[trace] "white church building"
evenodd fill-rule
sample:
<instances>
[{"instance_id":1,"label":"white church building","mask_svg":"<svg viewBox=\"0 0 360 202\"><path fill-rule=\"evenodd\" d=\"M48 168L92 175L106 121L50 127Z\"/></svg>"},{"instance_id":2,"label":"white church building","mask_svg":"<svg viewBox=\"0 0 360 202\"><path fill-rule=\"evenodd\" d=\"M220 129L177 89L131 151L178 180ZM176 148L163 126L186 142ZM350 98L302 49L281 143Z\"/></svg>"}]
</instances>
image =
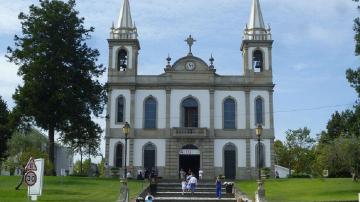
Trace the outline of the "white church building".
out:
<instances>
[{"instance_id":1,"label":"white church building","mask_svg":"<svg viewBox=\"0 0 360 202\"><path fill-rule=\"evenodd\" d=\"M166 65L158 67L165 70L161 75L138 75L138 59L140 51L140 43L138 39L137 29L133 23L131 16L129 1L124 0L118 23L112 27L108 41L109 49L108 81L109 89L107 109L108 118L106 122L106 162L108 169L115 167L123 170L125 163L125 138L122 129L126 121L130 124L129 140L127 147L127 166L134 174L139 169L143 170L156 168L161 176L168 179L179 179L179 169L190 170L197 173L200 168L204 171L204 176L209 179L221 174L230 179L248 179L257 177L258 160L262 167L269 167L274 173L274 145L273 91L274 87L272 76L272 41L270 28L265 27L260 7L259 0L253 0L249 22L245 28L240 48L242 53L244 74L240 76L241 69L235 70L239 75L223 76L216 73L212 56L208 62L192 54L191 48L195 40L190 36L185 40L189 47L183 57L173 61L168 56ZM256 151L258 146L255 128L260 123L263 128L259 158ZM241 38L239 35L239 47Z\"/></svg>"}]
</instances>

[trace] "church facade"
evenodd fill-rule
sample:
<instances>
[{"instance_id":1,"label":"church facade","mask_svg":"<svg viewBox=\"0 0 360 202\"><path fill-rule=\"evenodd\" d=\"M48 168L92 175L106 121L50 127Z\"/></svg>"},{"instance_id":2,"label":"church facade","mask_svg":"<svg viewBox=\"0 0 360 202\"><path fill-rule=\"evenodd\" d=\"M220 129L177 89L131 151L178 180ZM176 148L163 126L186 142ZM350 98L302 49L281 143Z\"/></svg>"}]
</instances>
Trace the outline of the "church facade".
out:
<instances>
[{"instance_id":1,"label":"church facade","mask_svg":"<svg viewBox=\"0 0 360 202\"><path fill-rule=\"evenodd\" d=\"M138 75L138 60L140 48L137 31L131 18L129 0L124 0L118 23L112 27L108 41L109 49L108 81L109 89L107 111L108 117L106 121L106 163L109 170L114 167L124 169L126 159L127 168L134 173L139 169L143 170L157 168L160 177L172 179L179 178L179 169L190 170L197 173L199 169L204 170L204 177L209 179L221 174L230 179L248 179L257 177L257 166L267 167L274 171L274 137L273 94L274 84L272 78L272 41L270 28L265 27L260 7L259 0L253 0L249 22L244 30L241 46L244 75L223 76L216 73L212 57L206 62L192 53L191 48L195 41L191 35L185 40L189 47L188 53L173 62L169 56L163 73L159 75ZM128 136L127 151L125 155L125 138L122 129L126 121L131 127ZM258 145L255 129L260 124L263 129L260 146ZM260 155L258 156L258 147L260 147Z\"/></svg>"}]
</instances>

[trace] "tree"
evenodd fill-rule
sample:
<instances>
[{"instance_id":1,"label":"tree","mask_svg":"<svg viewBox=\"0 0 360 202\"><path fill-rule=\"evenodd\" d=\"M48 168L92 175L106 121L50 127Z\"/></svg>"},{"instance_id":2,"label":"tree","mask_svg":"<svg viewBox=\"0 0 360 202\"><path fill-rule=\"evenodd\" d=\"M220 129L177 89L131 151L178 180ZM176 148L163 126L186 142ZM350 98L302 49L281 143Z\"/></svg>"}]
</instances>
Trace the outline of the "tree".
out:
<instances>
[{"instance_id":1,"label":"tree","mask_svg":"<svg viewBox=\"0 0 360 202\"><path fill-rule=\"evenodd\" d=\"M12 171L17 167L23 169L26 165L30 157L37 158L45 158L45 170L47 174L51 174L52 165L49 161L48 156L46 152L47 146L47 140L45 136L37 130L33 129L27 131L15 131L11 138L7 143L8 147L8 156L6 163L5 163L7 168Z\"/></svg>"},{"instance_id":2,"label":"tree","mask_svg":"<svg viewBox=\"0 0 360 202\"><path fill-rule=\"evenodd\" d=\"M82 168L83 156L84 154L88 154L90 161L90 156L94 156L98 155L98 150L101 138L102 129L90 119L76 119L71 122L63 131L60 138L64 144L68 145L73 151L80 154L80 168L81 174L83 170Z\"/></svg>"},{"instance_id":3,"label":"tree","mask_svg":"<svg viewBox=\"0 0 360 202\"><path fill-rule=\"evenodd\" d=\"M356 91L359 95L360 93L360 67L358 67L357 70L348 69L346 72L346 76L352 87L355 88ZM355 55L358 56L360 55L360 19L358 16L354 21L354 25L353 29L355 32L355 37L354 35L355 43ZM352 0L355 2L359 2L359 0ZM360 12L360 6L358 3L358 8Z\"/></svg>"},{"instance_id":4,"label":"tree","mask_svg":"<svg viewBox=\"0 0 360 202\"><path fill-rule=\"evenodd\" d=\"M84 26L84 18L79 18L78 13L75 9L75 0L69 0L67 3L59 0L40 0L40 6L31 5L29 14L20 13L19 16L22 26L22 36L15 35L15 49L8 47L8 55L9 61L14 63L19 66L18 74L21 76L24 82L23 86L18 86L13 97L18 108L22 115L29 118L39 127L48 131L49 145L49 157L51 162L54 163L54 137L55 131L61 132L67 130L71 126L73 121L77 119L82 119L91 120L92 115L97 117L102 113L106 98L105 86L100 83L97 79L102 75L105 70L104 66L96 64L99 54L98 50L89 48L85 41L90 38L90 34L95 29L91 26L88 30Z\"/></svg>"},{"instance_id":5,"label":"tree","mask_svg":"<svg viewBox=\"0 0 360 202\"><path fill-rule=\"evenodd\" d=\"M12 131L11 132L10 123L10 111L8 110L6 102L3 100L1 96L0 97L0 168L1 170L1 165L2 159L6 157L7 146L6 142L7 144L8 139L10 139Z\"/></svg>"},{"instance_id":6,"label":"tree","mask_svg":"<svg viewBox=\"0 0 360 202\"><path fill-rule=\"evenodd\" d=\"M315 152L314 147L315 143L315 139L310 136L310 130L306 127L302 128L295 130L290 130L286 131L286 138L285 145L287 148L290 156L289 161L290 166L291 164L291 169L294 169L298 173L313 173L312 163L315 159Z\"/></svg>"},{"instance_id":7,"label":"tree","mask_svg":"<svg viewBox=\"0 0 360 202\"><path fill-rule=\"evenodd\" d=\"M290 158L289 154L289 150L280 140L276 140L274 143L274 147L276 158L276 164L281 166L288 167L289 165Z\"/></svg>"}]
</instances>

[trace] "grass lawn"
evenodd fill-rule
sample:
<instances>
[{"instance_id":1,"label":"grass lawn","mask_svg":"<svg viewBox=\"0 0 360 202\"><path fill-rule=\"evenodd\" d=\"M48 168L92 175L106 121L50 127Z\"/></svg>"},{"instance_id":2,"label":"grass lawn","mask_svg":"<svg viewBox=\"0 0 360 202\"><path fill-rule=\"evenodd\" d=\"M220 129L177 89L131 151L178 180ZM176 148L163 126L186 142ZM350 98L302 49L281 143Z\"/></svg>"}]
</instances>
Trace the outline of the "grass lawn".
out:
<instances>
[{"instance_id":1,"label":"grass lawn","mask_svg":"<svg viewBox=\"0 0 360 202\"><path fill-rule=\"evenodd\" d=\"M358 200L358 193L360 193L360 183L356 183L352 182L350 178L338 178L336 179L270 179L266 180L265 184L266 196L267 200L271 202L296 202L325 201L354 200ZM243 192L247 193L249 198L253 198L255 192L257 188L257 183L253 180L254 181L238 181L236 184L239 189Z\"/></svg>"},{"instance_id":2,"label":"grass lawn","mask_svg":"<svg viewBox=\"0 0 360 202\"><path fill-rule=\"evenodd\" d=\"M38 197L38 201L61 202L59 201L76 202L115 202L119 194L120 182L118 179L90 178L78 177L44 177L44 184L42 196ZM19 177L9 176L0 176L0 202L28 202L27 197L27 188L24 184L19 191L14 190L19 181ZM130 197L135 198L142 189L142 186L146 187L146 183L142 184L142 181L130 180L129 183Z\"/></svg>"}]
</instances>

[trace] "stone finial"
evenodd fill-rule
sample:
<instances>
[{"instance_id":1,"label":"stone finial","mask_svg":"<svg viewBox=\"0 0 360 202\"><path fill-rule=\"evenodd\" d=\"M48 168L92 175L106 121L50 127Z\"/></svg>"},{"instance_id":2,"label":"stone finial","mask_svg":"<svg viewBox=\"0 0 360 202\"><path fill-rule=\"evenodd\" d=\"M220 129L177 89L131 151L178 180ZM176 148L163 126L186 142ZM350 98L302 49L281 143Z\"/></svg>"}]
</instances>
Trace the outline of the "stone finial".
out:
<instances>
[{"instance_id":1,"label":"stone finial","mask_svg":"<svg viewBox=\"0 0 360 202\"><path fill-rule=\"evenodd\" d=\"M171 59L171 58L169 54L168 53L168 57L166 59L167 63L166 68L169 69L171 68L171 63L170 65Z\"/></svg>"},{"instance_id":2,"label":"stone finial","mask_svg":"<svg viewBox=\"0 0 360 202\"><path fill-rule=\"evenodd\" d=\"M215 59L214 60L212 53L210 59L209 57L210 64L209 68L212 69L214 69L214 67L213 63Z\"/></svg>"}]
</instances>

